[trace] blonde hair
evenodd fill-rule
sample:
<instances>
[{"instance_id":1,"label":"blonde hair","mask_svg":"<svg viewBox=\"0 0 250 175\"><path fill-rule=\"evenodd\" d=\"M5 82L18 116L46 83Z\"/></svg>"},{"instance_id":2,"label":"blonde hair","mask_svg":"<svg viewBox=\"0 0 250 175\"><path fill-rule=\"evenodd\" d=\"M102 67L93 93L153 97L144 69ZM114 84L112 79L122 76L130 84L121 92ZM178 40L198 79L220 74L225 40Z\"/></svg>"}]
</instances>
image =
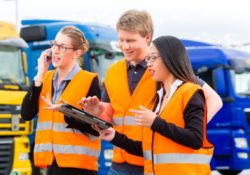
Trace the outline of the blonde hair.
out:
<instances>
[{"instance_id":1,"label":"blonde hair","mask_svg":"<svg viewBox=\"0 0 250 175\"><path fill-rule=\"evenodd\" d=\"M82 55L83 55L88 51L89 45L88 41L87 40L84 35L84 33L78 28L74 26L66 26L64 27L58 32L68 36L72 40L72 44L73 48L78 50L78 49L82 51Z\"/></svg>"},{"instance_id":2,"label":"blonde hair","mask_svg":"<svg viewBox=\"0 0 250 175\"><path fill-rule=\"evenodd\" d=\"M140 11L138 10L132 9L123 13L118 20L116 27L118 31L120 29L122 30L134 32L138 32L142 37L146 37L148 34L152 36L151 37L152 39L154 29L153 28L153 22L151 16L148 12L144 10Z\"/></svg>"}]
</instances>

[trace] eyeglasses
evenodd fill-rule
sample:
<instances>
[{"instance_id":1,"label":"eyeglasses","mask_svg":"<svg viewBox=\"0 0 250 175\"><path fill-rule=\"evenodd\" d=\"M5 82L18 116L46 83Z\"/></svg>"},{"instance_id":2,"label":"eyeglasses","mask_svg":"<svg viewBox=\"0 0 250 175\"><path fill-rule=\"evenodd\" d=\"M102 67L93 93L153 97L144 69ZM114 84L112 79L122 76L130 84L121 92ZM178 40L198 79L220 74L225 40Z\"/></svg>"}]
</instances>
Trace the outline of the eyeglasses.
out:
<instances>
[{"instance_id":1,"label":"eyeglasses","mask_svg":"<svg viewBox=\"0 0 250 175\"><path fill-rule=\"evenodd\" d=\"M67 47L62 44L62 45L57 44L56 41L51 41L50 45L51 47L51 49L57 49L61 52L65 53L67 49L75 49L73 48Z\"/></svg>"},{"instance_id":2,"label":"eyeglasses","mask_svg":"<svg viewBox=\"0 0 250 175\"><path fill-rule=\"evenodd\" d=\"M154 63L158 57L159 57L161 56L156 54L152 54L145 57L145 59L146 63L151 62L149 63Z\"/></svg>"}]
</instances>

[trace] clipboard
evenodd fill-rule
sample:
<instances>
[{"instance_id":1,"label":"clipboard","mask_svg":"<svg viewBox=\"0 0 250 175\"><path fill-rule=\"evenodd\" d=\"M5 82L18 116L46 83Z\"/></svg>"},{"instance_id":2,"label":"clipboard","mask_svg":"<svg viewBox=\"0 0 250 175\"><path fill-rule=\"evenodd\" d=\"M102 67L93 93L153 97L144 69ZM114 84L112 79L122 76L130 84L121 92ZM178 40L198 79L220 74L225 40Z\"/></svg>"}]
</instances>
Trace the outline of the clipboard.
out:
<instances>
[{"instance_id":1,"label":"clipboard","mask_svg":"<svg viewBox=\"0 0 250 175\"><path fill-rule=\"evenodd\" d=\"M71 117L77 120L78 121L90 124L90 125L94 125L98 126L101 130L104 130L108 128L114 126L110 123L105 121L104 120L97 117L88 113L73 106L69 104L62 104L59 110L61 112L66 116L64 117Z\"/></svg>"}]
</instances>

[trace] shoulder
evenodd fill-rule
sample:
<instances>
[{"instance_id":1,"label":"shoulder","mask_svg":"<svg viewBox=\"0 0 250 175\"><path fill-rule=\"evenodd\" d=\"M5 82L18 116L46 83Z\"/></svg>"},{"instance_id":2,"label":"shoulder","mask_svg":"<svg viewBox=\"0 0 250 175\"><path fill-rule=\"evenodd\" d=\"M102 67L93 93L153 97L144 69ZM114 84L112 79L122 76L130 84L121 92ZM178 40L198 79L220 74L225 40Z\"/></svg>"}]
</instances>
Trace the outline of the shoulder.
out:
<instances>
[{"instance_id":1,"label":"shoulder","mask_svg":"<svg viewBox=\"0 0 250 175\"><path fill-rule=\"evenodd\" d=\"M78 72L81 76L85 76L86 77L87 76L93 78L98 77L98 74L96 73L90 72L85 70L81 70Z\"/></svg>"}]
</instances>

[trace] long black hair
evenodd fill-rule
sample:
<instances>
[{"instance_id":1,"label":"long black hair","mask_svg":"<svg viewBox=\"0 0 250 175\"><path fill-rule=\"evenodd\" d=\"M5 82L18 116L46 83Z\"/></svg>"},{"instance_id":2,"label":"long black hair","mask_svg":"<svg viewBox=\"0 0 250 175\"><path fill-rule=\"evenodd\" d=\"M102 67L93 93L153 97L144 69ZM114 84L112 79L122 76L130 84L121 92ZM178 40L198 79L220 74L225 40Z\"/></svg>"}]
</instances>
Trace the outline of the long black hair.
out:
<instances>
[{"instance_id":1,"label":"long black hair","mask_svg":"<svg viewBox=\"0 0 250 175\"><path fill-rule=\"evenodd\" d=\"M176 78L181 80L185 82L191 82L196 83L196 77L193 71L187 52L184 46L181 41L177 38L172 36L161 36L152 41L154 45L157 49L166 67Z\"/></svg>"}]
</instances>

